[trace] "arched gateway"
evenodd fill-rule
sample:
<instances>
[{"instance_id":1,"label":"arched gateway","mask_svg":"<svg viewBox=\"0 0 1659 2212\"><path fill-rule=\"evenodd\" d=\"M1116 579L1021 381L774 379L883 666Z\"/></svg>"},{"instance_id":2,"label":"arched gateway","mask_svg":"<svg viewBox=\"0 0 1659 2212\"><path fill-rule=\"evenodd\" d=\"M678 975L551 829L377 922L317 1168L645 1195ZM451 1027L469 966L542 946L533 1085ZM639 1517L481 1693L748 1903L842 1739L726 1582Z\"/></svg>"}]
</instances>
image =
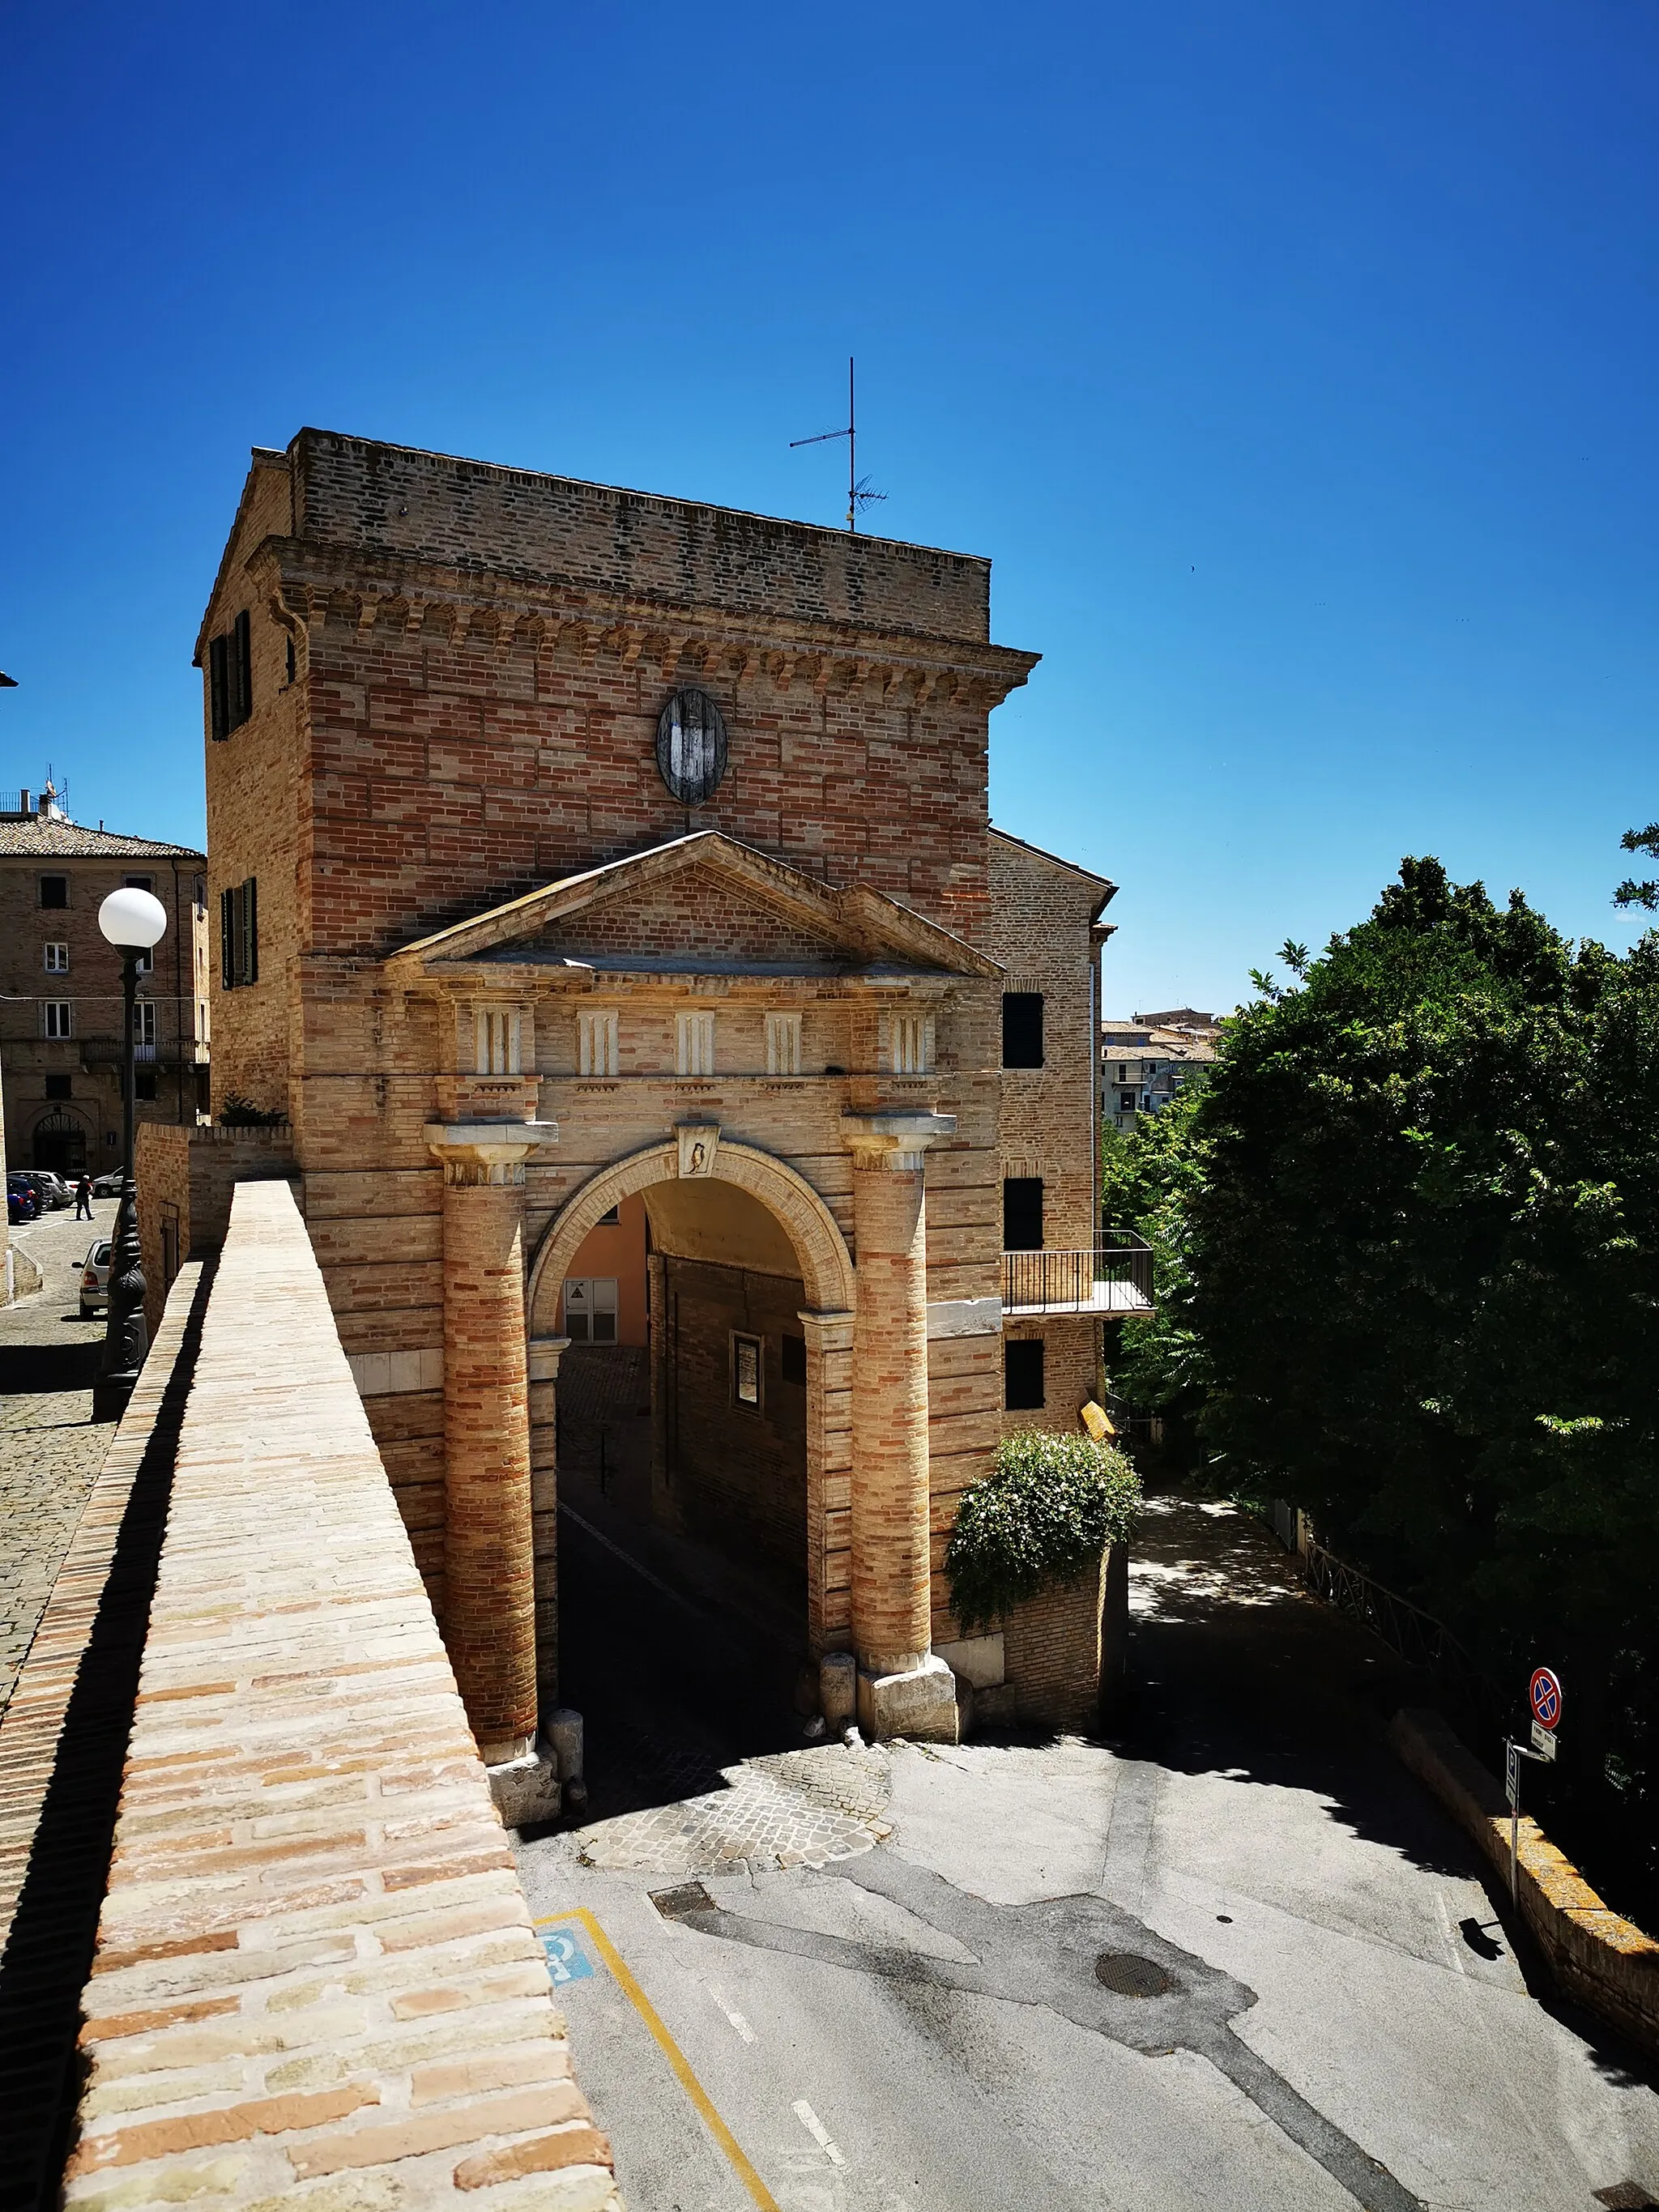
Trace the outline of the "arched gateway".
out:
<instances>
[{"instance_id":1,"label":"arched gateway","mask_svg":"<svg viewBox=\"0 0 1659 2212\"><path fill-rule=\"evenodd\" d=\"M526 1289L531 1461L538 1560L550 1561L556 1547L559 1374L568 1340L555 1332L561 1290L589 1232L627 1200L639 1195L659 1213L693 1197L713 1200L715 1218L724 1212L716 1194L721 1188L758 1203L787 1238L800 1285L788 1302L790 1329L799 1328L805 1348L804 1434L805 1484L805 1557L799 1561L806 1598L801 1642L815 1655L849 1641L844 1572L848 1500L834 1493L849 1489L852 1369L858 1279L846 1240L825 1199L796 1168L760 1148L726 1138L711 1124L686 1124L669 1144L648 1146L601 1168L578 1188L546 1226L530 1265ZM678 1454L678 1429L668 1409L678 1398L668 1339L665 1270L675 1261L652 1259L653 1462L659 1472ZM538 1578L538 1667L545 1700L556 1677L556 1604L550 1576L544 1569ZM750 1212L738 1200L732 1213Z\"/></svg>"}]
</instances>

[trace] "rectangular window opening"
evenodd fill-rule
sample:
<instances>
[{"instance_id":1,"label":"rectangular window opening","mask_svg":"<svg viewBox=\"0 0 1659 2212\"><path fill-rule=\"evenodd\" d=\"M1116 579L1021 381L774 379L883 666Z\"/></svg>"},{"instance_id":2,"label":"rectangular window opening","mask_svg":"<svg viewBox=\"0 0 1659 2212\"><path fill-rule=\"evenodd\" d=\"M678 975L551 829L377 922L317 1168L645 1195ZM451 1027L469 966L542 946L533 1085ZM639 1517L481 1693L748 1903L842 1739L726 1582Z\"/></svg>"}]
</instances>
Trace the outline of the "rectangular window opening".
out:
<instances>
[{"instance_id":1,"label":"rectangular window opening","mask_svg":"<svg viewBox=\"0 0 1659 2212\"><path fill-rule=\"evenodd\" d=\"M1034 1177L1006 1177L1003 1186L1003 1250L1007 1251L1035 1251L1043 1249L1043 1179Z\"/></svg>"},{"instance_id":2,"label":"rectangular window opening","mask_svg":"<svg viewBox=\"0 0 1659 2212\"><path fill-rule=\"evenodd\" d=\"M1044 1346L1042 1339L1012 1340L1005 1343L1005 1407L1010 1411L1041 1410L1044 1406Z\"/></svg>"},{"instance_id":3,"label":"rectangular window opening","mask_svg":"<svg viewBox=\"0 0 1659 2212\"><path fill-rule=\"evenodd\" d=\"M781 1345L781 1377L784 1382L804 1387L806 1382L806 1344L804 1337L784 1334Z\"/></svg>"},{"instance_id":4,"label":"rectangular window opening","mask_svg":"<svg viewBox=\"0 0 1659 2212\"><path fill-rule=\"evenodd\" d=\"M65 874L42 874L39 879L39 902L41 908L63 909L69 907L69 877Z\"/></svg>"},{"instance_id":5,"label":"rectangular window opening","mask_svg":"<svg viewBox=\"0 0 1659 2212\"><path fill-rule=\"evenodd\" d=\"M1044 999L1041 993L1012 992L1004 994L1002 1000L1002 1064L1005 1068L1026 1069L1041 1068L1044 1064L1043 1016Z\"/></svg>"},{"instance_id":6,"label":"rectangular window opening","mask_svg":"<svg viewBox=\"0 0 1659 2212\"><path fill-rule=\"evenodd\" d=\"M738 1405L758 1409L762 1402L762 1362L763 1340L756 1336L734 1333L732 1338L732 1401Z\"/></svg>"},{"instance_id":7,"label":"rectangular window opening","mask_svg":"<svg viewBox=\"0 0 1659 2212\"><path fill-rule=\"evenodd\" d=\"M68 973L70 965L70 947L66 941L47 942L44 949L44 964L47 973Z\"/></svg>"},{"instance_id":8,"label":"rectangular window opening","mask_svg":"<svg viewBox=\"0 0 1659 2212\"><path fill-rule=\"evenodd\" d=\"M48 1039L69 1039L72 1034L72 1002L47 1000L43 1003L43 1036Z\"/></svg>"}]
</instances>

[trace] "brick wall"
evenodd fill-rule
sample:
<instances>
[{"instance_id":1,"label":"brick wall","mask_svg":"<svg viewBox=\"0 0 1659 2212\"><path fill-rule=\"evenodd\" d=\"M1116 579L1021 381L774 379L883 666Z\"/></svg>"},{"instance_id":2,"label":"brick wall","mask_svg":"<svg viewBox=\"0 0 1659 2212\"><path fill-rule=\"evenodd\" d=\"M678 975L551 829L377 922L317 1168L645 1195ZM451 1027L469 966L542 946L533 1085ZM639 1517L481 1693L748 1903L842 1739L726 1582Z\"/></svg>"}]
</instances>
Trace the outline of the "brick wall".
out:
<instances>
[{"instance_id":1,"label":"brick wall","mask_svg":"<svg viewBox=\"0 0 1659 2212\"><path fill-rule=\"evenodd\" d=\"M542 2175L547 2200L580 2212L613 2203L610 2153L571 2077L569 2053L516 1872L289 1191L263 1183L239 1188L205 1322L182 1435L81 2047L88 2069L64 2202L72 2208L185 2202L207 2212L264 2201L471 2205L494 2185Z\"/></svg>"},{"instance_id":2,"label":"brick wall","mask_svg":"<svg viewBox=\"0 0 1659 2212\"><path fill-rule=\"evenodd\" d=\"M289 630L273 617L268 599L246 572L247 557L268 537L290 528L290 486L283 457L258 454L204 620L200 642L208 832L214 1111L235 1093L265 1110L290 1110L288 1087L292 964L305 937L299 795L305 757L306 679L302 653L296 653L295 680L288 679ZM210 640L228 631L244 610L250 613L252 714L222 741L211 738L208 666ZM220 937L220 894L252 877L258 884L258 976L256 983L225 989Z\"/></svg>"},{"instance_id":3,"label":"brick wall","mask_svg":"<svg viewBox=\"0 0 1659 2212\"><path fill-rule=\"evenodd\" d=\"M479 568L743 613L794 609L801 619L903 627L933 636L974 641L988 638L990 562L982 559L306 428L293 441L295 533L399 560Z\"/></svg>"},{"instance_id":4,"label":"brick wall","mask_svg":"<svg viewBox=\"0 0 1659 2212\"><path fill-rule=\"evenodd\" d=\"M1044 1066L1036 1070L1004 1069L1001 1078L1001 1149L1005 1175L1040 1175L1044 1183L1044 1245L1054 1250L1090 1249L1097 1231L1096 1118L1098 952L1093 937L1093 920L1111 887L1103 880L994 831L988 839L991 917L986 947L1008 970L1004 989L1042 994Z\"/></svg>"},{"instance_id":5,"label":"brick wall","mask_svg":"<svg viewBox=\"0 0 1659 2212\"><path fill-rule=\"evenodd\" d=\"M153 1336L171 1284L167 1262L169 1250L175 1263L207 1255L221 1248L229 1224L234 1189L240 1182L294 1177L290 1132L287 1127L244 1128L197 1125L191 1127L145 1126L138 1131L137 1172L141 1244L146 1288L146 1316Z\"/></svg>"},{"instance_id":6,"label":"brick wall","mask_svg":"<svg viewBox=\"0 0 1659 2212\"><path fill-rule=\"evenodd\" d=\"M669 1341L671 1498L684 1527L734 1553L767 1564L793 1587L803 1578L806 1563L805 1388L781 1376L781 1340L786 1334L800 1340L805 1289L801 1281L669 1256L665 1262ZM734 1331L763 1338L762 1406L755 1410L735 1403L732 1392L731 1339Z\"/></svg>"},{"instance_id":7,"label":"brick wall","mask_svg":"<svg viewBox=\"0 0 1659 2212\"><path fill-rule=\"evenodd\" d=\"M1054 1730L1087 1731L1097 1725L1100 1714L1103 1628L1108 1588L1108 1558L1103 1558L1098 1569L1015 1607L1004 1626L1006 1680L1012 1687L1015 1717L1024 1724Z\"/></svg>"}]
</instances>

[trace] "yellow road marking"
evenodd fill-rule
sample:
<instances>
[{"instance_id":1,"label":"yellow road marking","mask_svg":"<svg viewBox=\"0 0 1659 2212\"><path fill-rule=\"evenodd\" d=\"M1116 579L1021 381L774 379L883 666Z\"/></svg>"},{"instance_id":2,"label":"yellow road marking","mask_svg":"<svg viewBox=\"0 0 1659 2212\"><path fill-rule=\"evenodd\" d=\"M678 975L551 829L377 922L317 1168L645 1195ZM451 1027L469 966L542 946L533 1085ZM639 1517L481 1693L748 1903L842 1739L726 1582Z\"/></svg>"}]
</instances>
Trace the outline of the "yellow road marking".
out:
<instances>
[{"instance_id":1,"label":"yellow road marking","mask_svg":"<svg viewBox=\"0 0 1659 2212\"><path fill-rule=\"evenodd\" d=\"M780 2212L780 2208L717 2111L678 2045L610 1938L586 1908L574 1908L532 1923L539 1930L562 1921L576 1920L585 1928L611 1974L634 2005L711 2134L761 2212Z\"/></svg>"}]
</instances>

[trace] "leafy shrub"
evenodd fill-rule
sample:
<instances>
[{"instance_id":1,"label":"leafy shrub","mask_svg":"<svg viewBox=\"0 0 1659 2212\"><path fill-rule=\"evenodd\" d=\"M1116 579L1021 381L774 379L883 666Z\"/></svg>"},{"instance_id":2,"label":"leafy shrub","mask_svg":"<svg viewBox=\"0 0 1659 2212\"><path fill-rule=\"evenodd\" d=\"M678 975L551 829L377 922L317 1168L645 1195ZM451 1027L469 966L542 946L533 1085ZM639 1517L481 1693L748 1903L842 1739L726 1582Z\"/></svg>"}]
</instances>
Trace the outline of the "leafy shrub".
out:
<instances>
[{"instance_id":1,"label":"leafy shrub","mask_svg":"<svg viewBox=\"0 0 1659 2212\"><path fill-rule=\"evenodd\" d=\"M282 1109L262 1109L240 1093L233 1092L225 1099L218 1115L219 1124L229 1127L261 1127L283 1126L289 1118Z\"/></svg>"},{"instance_id":2,"label":"leafy shrub","mask_svg":"<svg viewBox=\"0 0 1659 2212\"><path fill-rule=\"evenodd\" d=\"M1140 1479L1123 1453L1085 1436L1026 1430L1006 1437L999 1446L994 1474L963 1495L945 1555L954 1613L965 1632L989 1629L1017 1603L1076 1577L1097 1564L1105 1546L1127 1538L1141 1500Z\"/></svg>"}]
</instances>

